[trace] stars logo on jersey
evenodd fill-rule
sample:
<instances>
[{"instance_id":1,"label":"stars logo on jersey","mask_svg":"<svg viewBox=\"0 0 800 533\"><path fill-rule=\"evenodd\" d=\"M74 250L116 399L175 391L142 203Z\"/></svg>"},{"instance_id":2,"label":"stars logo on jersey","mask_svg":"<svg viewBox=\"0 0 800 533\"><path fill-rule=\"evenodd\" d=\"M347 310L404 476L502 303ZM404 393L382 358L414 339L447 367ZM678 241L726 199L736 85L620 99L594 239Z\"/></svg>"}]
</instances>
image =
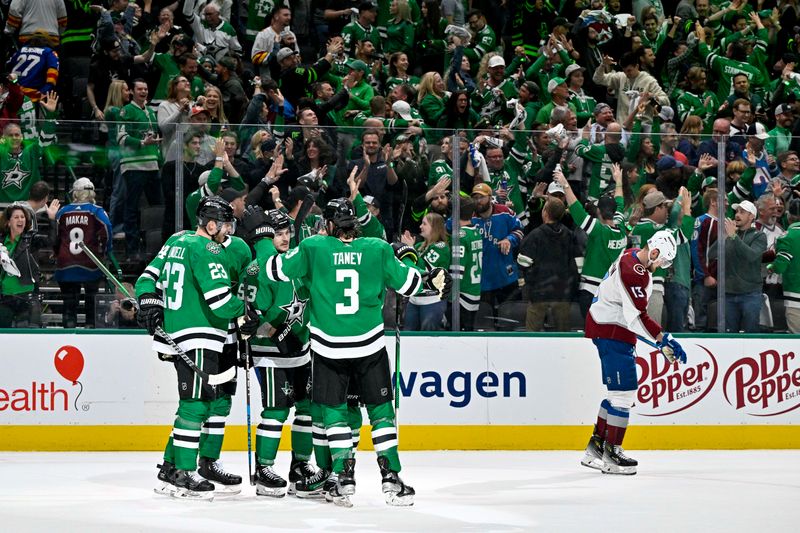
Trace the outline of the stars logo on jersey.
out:
<instances>
[{"instance_id":1,"label":"stars logo on jersey","mask_svg":"<svg viewBox=\"0 0 800 533\"><path fill-rule=\"evenodd\" d=\"M256 276L260 273L260 269L259 265L255 262L252 262L246 269L246 271L247 275L252 276Z\"/></svg>"},{"instance_id":2,"label":"stars logo on jersey","mask_svg":"<svg viewBox=\"0 0 800 533\"><path fill-rule=\"evenodd\" d=\"M5 188L12 186L16 186L19 190L23 188L23 182L31 176L31 172L25 171L21 169L20 162L17 160L12 168L4 173L2 187Z\"/></svg>"},{"instance_id":3,"label":"stars logo on jersey","mask_svg":"<svg viewBox=\"0 0 800 533\"><path fill-rule=\"evenodd\" d=\"M217 243L215 242L211 242L207 243L206 248L209 252L215 255L216 255L220 254L221 250L221 246Z\"/></svg>"},{"instance_id":4,"label":"stars logo on jersey","mask_svg":"<svg viewBox=\"0 0 800 533\"><path fill-rule=\"evenodd\" d=\"M292 398L294 395L294 389L292 384L291 384L287 381L286 380L284 384L281 388L282 391L287 398Z\"/></svg>"},{"instance_id":5,"label":"stars logo on jersey","mask_svg":"<svg viewBox=\"0 0 800 533\"><path fill-rule=\"evenodd\" d=\"M292 301L285 305L280 305L281 309L287 313L287 317L285 321L287 324L291 325L296 322L302 325L304 310L309 299L300 299L298 296L296 291L293 291L293 297Z\"/></svg>"}]
</instances>

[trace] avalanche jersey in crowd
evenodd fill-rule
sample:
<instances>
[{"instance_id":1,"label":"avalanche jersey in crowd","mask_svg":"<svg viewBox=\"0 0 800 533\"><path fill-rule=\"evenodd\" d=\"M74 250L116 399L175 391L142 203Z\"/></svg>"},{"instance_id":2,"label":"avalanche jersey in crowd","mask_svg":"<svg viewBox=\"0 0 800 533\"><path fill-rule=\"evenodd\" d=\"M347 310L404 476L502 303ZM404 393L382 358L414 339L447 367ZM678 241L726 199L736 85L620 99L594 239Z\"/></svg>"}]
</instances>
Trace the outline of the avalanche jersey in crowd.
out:
<instances>
[{"instance_id":1,"label":"avalanche jersey in crowd","mask_svg":"<svg viewBox=\"0 0 800 533\"><path fill-rule=\"evenodd\" d=\"M597 295L590 308L586 320L585 337L592 338L612 339L636 345L636 334L654 340L661 331L661 327L647 313L647 304L652 291L652 279L649 272L639 261L636 254L640 253L640 249L629 249L623 253L611 267L599 287Z\"/></svg>"},{"instance_id":2,"label":"avalanche jersey in crowd","mask_svg":"<svg viewBox=\"0 0 800 533\"><path fill-rule=\"evenodd\" d=\"M59 60L55 51L48 47L23 46L19 51L14 54L7 64L12 72L18 76L17 82L25 95L30 98L33 102L37 102L44 94L55 89L58 80L59 66Z\"/></svg>"},{"instance_id":3,"label":"avalanche jersey in crowd","mask_svg":"<svg viewBox=\"0 0 800 533\"><path fill-rule=\"evenodd\" d=\"M60 282L73 282L92 281L102 278L103 274L78 245L83 241L96 256L103 256L111 247L111 223L105 211L99 206L89 203L71 203L61 208L56 215L56 221L59 238L57 248L55 279Z\"/></svg>"}]
</instances>

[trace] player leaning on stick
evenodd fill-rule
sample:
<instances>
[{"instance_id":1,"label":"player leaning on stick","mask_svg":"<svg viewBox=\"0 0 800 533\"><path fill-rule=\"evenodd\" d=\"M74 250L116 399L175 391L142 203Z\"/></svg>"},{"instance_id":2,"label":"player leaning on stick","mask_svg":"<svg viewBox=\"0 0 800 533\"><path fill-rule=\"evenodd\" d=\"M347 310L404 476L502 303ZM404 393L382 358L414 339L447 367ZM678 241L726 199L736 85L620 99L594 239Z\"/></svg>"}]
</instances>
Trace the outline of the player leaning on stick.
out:
<instances>
[{"instance_id":1,"label":"player leaning on stick","mask_svg":"<svg viewBox=\"0 0 800 533\"><path fill-rule=\"evenodd\" d=\"M232 294L229 278L224 265L224 248L220 245L234 229L233 211L228 203L216 196L208 196L201 201L197 209L198 226L196 234L182 232L171 237L137 281L136 292L139 302L138 321L151 335L161 326L201 370L213 374L218 372L219 360L228 331L229 320L244 315L244 303ZM156 491L182 498L209 499L213 497L214 485L196 474L197 460L202 424L210 417L212 401L217 398L217 388L206 383L181 360L175 358L175 350L156 334L153 347L163 359L174 360L178 379L179 404L174 426L159 475L162 486ZM258 324L257 317L248 317L242 329L249 332Z\"/></svg>"},{"instance_id":2,"label":"player leaning on stick","mask_svg":"<svg viewBox=\"0 0 800 533\"><path fill-rule=\"evenodd\" d=\"M676 256L677 244L671 232L663 230L655 233L643 248L626 250L612 265L601 283L587 315L585 336L592 339L597 348L600 357L603 382L608 390L608 397L602 401L593 434L587 446L582 465L610 474L635 474L638 463L625 455L621 446L628 423L630 410L634 403L638 384L635 357L636 336L654 340L670 362L686 362L686 353L669 333L663 333L660 326L647 313L647 304L652 291L652 273L659 268L668 268Z\"/></svg>"},{"instance_id":3,"label":"player leaning on stick","mask_svg":"<svg viewBox=\"0 0 800 533\"><path fill-rule=\"evenodd\" d=\"M251 351L261 391L262 403L261 421L256 433L256 493L260 496L283 497L287 491L287 481L274 471L273 467L280 442L282 428L291 408L296 409L291 437L292 451L289 479L289 492L304 497L319 495L325 475L317 483L319 490L308 490L303 480L312 478L317 472L308 462L312 452L310 389L311 383L311 365L308 320L305 310L309 299L309 290L300 279L287 283L270 281L260 266L267 258L289 250L291 219L276 208L265 213L260 207L249 206L243 215L242 225L256 251L256 260L249 265L246 289L249 301L262 315L262 322L266 323L267 336L257 335L251 338Z\"/></svg>"},{"instance_id":4,"label":"player leaning on stick","mask_svg":"<svg viewBox=\"0 0 800 533\"><path fill-rule=\"evenodd\" d=\"M385 501L391 505L413 505L414 490L403 483L398 474L401 469L398 452L389 363L384 340L382 309L387 285L407 297L426 289L435 290L446 297L449 287L449 275L441 268L423 274L411 265L413 257L398 261L391 245L376 238L360 238L355 209L347 198L329 201L323 212L327 235L316 235L303 240L298 247L269 258L264 265L266 276L273 281L288 282L292 279L305 278L310 284L310 325L313 366L312 395L314 402L321 404L325 428L333 460L333 471L326 484L328 499L339 505L350 506L349 496L355 493L352 435L348 422L346 397L349 383L352 378L358 388L372 424L372 440L377 453ZM398 248L399 256L414 255L413 249L403 246Z\"/></svg>"}]
</instances>

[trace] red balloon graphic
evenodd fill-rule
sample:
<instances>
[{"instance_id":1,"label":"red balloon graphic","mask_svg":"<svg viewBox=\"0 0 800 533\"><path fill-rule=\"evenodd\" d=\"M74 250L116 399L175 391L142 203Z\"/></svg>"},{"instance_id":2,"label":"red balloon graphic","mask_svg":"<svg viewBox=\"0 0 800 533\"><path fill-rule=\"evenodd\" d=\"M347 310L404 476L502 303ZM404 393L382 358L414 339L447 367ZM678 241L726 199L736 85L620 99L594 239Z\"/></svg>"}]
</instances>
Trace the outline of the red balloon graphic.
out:
<instances>
[{"instance_id":1,"label":"red balloon graphic","mask_svg":"<svg viewBox=\"0 0 800 533\"><path fill-rule=\"evenodd\" d=\"M80 350L73 346L63 346L55 353L54 363L57 370L63 377L75 385L82 372L84 365L84 358Z\"/></svg>"}]
</instances>

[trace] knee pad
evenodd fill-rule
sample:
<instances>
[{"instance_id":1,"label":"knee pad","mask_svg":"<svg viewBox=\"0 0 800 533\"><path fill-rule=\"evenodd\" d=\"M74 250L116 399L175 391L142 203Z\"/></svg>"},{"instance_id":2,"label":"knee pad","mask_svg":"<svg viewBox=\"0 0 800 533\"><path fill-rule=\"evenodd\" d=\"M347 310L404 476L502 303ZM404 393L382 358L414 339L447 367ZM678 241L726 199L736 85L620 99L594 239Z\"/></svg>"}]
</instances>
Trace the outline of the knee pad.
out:
<instances>
[{"instance_id":1,"label":"knee pad","mask_svg":"<svg viewBox=\"0 0 800 533\"><path fill-rule=\"evenodd\" d=\"M637 390L630 390L628 391L608 391L608 400L612 407L619 409L630 410L634 404Z\"/></svg>"},{"instance_id":2,"label":"knee pad","mask_svg":"<svg viewBox=\"0 0 800 533\"><path fill-rule=\"evenodd\" d=\"M230 414L232 405L232 396L226 394L221 396L210 402L210 407L211 415L222 417L226 417Z\"/></svg>"}]
</instances>

